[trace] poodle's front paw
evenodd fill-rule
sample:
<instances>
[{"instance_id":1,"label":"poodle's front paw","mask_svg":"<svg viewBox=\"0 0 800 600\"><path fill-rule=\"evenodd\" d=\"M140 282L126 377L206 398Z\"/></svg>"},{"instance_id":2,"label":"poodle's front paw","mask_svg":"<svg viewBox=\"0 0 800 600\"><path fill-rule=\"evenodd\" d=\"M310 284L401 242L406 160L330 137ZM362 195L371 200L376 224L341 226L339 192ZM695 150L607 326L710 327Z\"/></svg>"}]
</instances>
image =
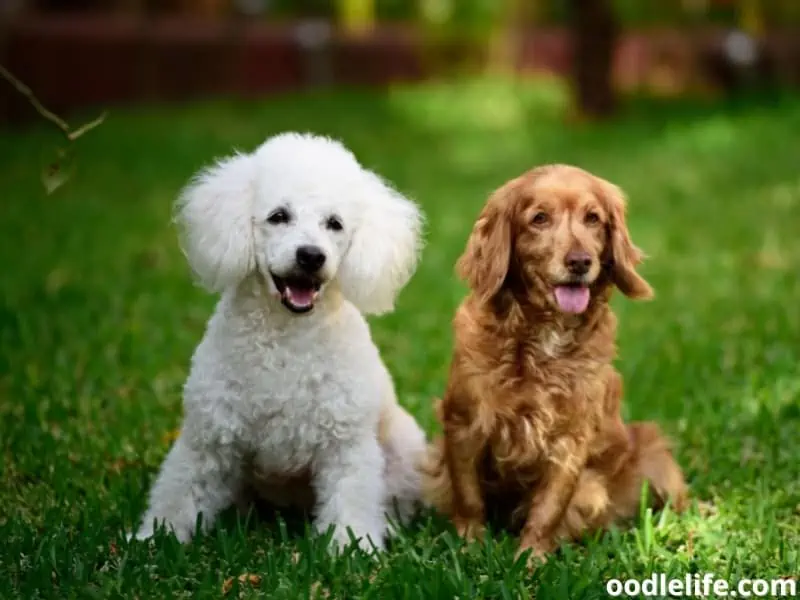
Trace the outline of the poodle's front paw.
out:
<instances>
[{"instance_id":1,"label":"poodle's front paw","mask_svg":"<svg viewBox=\"0 0 800 600\"><path fill-rule=\"evenodd\" d=\"M154 528L152 524L148 526L144 524L138 529L134 532L130 532L126 534L126 541L129 543L133 541L145 541L150 539L154 536L155 532Z\"/></svg>"},{"instance_id":2,"label":"poodle's front paw","mask_svg":"<svg viewBox=\"0 0 800 600\"><path fill-rule=\"evenodd\" d=\"M393 498L388 507L386 513L389 523L389 531L390 535L396 535L401 528L410 523L418 513L422 505L418 499L414 498Z\"/></svg>"},{"instance_id":3,"label":"poodle's front paw","mask_svg":"<svg viewBox=\"0 0 800 600\"><path fill-rule=\"evenodd\" d=\"M194 527L185 526L181 527L174 524L165 522L166 531L173 533L180 543L188 543L192 539L194 532ZM155 534L154 522L150 521L149 526L146 520L135 534L130 532L126 537L129 542L133 540L143 541L151 539Z\"/></svg>"},{"instance_id":4,"label":"poodle's front paw","mask_svg":"<svg viewBox=\"0 0 800 600\"><path fill-rule=\"evenodd\" d=\"M144 541L151 538L153 535L152 529L148 532L142 528L136 532L130 532L126 534L126 541L130 543L132 541Z\"/></svg>"},{"instance_id":5,"label":"poodle's front paw","mask_svg":"<svg viewBox=\"0 0 800 600\"><path fill-rule=\"evenodd\" d=\"M360 534L356 533L344 526L336 526L333 531L328 548L334 554L339 553L347 547L354 543L366 554L372 554L384 550L384 545L383 536L375 533L371 534Z\"/></svg>"}]
</instances>

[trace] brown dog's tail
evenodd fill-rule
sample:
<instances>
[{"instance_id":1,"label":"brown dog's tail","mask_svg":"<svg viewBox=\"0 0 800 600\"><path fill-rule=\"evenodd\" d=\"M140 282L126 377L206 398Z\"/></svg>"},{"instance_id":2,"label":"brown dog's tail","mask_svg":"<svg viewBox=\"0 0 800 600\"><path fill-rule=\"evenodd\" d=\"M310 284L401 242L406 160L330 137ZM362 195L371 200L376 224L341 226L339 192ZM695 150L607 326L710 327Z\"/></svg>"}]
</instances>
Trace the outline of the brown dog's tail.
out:
<instances>
[{"instance_id":1,"label":"brown dog's tail","mask_svg":"<svg viewBox=\"0 0 800 600\"><path fill-rule=\"evenodd\" d=\"M444 438L440 435L429 444L421 462L420 469L422 476L422 497L425 504L445 515L451 515L453 502L452 483L446 462ZM435 410L438 416L440 412L441 400L436 400Z\"/></svg>"}]
</instances>

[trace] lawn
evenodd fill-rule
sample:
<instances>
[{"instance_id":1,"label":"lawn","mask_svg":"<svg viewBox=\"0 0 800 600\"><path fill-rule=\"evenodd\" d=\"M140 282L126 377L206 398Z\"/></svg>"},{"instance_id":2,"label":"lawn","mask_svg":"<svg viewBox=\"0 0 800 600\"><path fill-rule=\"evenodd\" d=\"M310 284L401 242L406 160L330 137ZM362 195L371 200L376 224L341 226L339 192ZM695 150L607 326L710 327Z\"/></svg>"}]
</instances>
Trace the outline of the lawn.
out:
<instances>
[{"instance_id":1,"label":"lawn","mask_svg":"<svg viewBox=\"0 0 800 600\"><path fill-rule=\"evenodd\" d=\"M730 580L797 575L800 549L800 162L800 97L714 106L635 104L624 117L605 125L566 126L563 117L565 94L557 85L478 81L371 93L341 92L243 103L219 102L113 111L106 123L77 142L77 172L55 195L45 196L39 178L41 165L59 139L47 126L0 137L0 447L0 598L230 597L319 598L604 598L607 579L711 572ZM422 204L427 215L427 246L420 266L393 314L372 320L373 334L394 377L401 401L433 433L432 399L444 389L451 344L450 318L465 290L452 272L478 210L491 190L534 164L557 161L579 164L620 184L629 193L631 234L650 256L642 271L658 292L654 302L637 304L614 298L620 322L620 368L626 380L626 417L657 419L672 437L696 498L706 503L683 516L644 514L635 526L566 547L533 574L514 565L514 541L501 535L464 549L444 523L427 514L375 562L353 552L332 560L298 517L262 509L247 522L228 514L210 534L183 548L171 537L129 545L123 537L143 511L148 488L181 420L181 390L189 360L216 299L194 286L170 223L171 203L181 185L202 165L234 148L252 149L268 135L287 129L312 130L341 138L360 158Z\"/></svg>"}]
</instances>

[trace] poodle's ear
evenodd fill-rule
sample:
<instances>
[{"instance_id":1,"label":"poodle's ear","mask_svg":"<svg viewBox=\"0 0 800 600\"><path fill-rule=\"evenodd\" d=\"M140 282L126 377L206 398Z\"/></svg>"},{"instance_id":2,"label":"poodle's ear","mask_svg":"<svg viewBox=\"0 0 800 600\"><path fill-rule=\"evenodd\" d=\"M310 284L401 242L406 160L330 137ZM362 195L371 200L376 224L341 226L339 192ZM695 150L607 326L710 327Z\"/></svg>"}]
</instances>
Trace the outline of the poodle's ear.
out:
<instances>
[{"instance_id":1,"label":"poodle's ear","mask_svg":"<svg viewBox=\"0 0 800 600\"><path fill-rule=\"evenodd\" d=\"M636 268L642 261L644 257L643 252L633 244L627 228L625 216L626 208L626 202L624 194L620 188L608 182L600 180L600 186L601 190L600 195L606 204L609 215L609 242L607 251L611 277L612 281L621 292L630 298L644 300L652 298L654 294L652 288L644 278L637 273Z\"/></svg>"},{"instance_id":2,"label":"poodle's ear","mask_svg":"<svg viewBox=\"0 0 800 600\"><path fill-rule=\"evenodd\" d=\"M374 174L367 172L366 185L361 189L362 199L361 213L349 247L340 266L338 277L343 294L364 314L381 314L392 311L396 295L409 280L416 267L421 244L420 237L423 217L417 206L387 185Z\"/></svg>"},{"instance_id":3,"label":"poodle's ear","mask_svg":"<svg viewBox=\"0 0 800 600\"><path fill-rule=\"evenodd\" d=\"M508 184L496 191L491 195L475 223L467 242L465 250L457 262L456 269L458 275L463 279L479 298L485 301L491 300L500 290L508 273L512 249L512 227L511 202L512 187Z\"/></svg>"},{"instance_id":4,"label":"poodle's ear","mask_svg":"<svg viewBox=\"0 0 800 600\"><path fill-rule=\"evenodd\" d=\"M252 157L247 155L236 155L222 160L197 174L181 193L176 203L174 219L180 231L181 246L191 267L202 285L211 291L219 291L241 282L255 267L252 215L255 173Z\"/></svg>"}]
</instances>

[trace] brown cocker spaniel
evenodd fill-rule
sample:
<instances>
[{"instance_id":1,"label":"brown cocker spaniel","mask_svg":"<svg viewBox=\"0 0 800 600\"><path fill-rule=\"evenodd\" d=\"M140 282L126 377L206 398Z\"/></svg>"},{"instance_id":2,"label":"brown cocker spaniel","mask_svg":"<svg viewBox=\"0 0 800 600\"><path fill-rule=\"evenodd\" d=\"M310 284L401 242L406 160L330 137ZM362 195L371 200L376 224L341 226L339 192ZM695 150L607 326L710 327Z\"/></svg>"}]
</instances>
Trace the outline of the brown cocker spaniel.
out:
<instances>
[{"instance_id":1,"label":"brown cocker spaniel","mask_svg":"<svg viewBox=\"0 0 800 600\"><path fill-rule=\"evenodd\" d=\"M651 501L657 509L670 500L673 510L682 511L687 503L687 487L666 440L655 423L623 423L620 412L623 381L614 367L616 319L608 303L614 286L631 299L652 298L652 288L635 270L643 255L631 241L625 223L625 199L617 187L575 166L553 165L539 167L505 184L491 196L476 223L457 268L472 290L454 317L454 351L446 393L436 409L445 434L432 444L424 466L427 502L451 518L461 536L480 537L488 518L521 533L520 549L540 557L555 549L559 540L579 538L584 531L599 529L638 513L643 483L648 481Z\"/></svg>"}]
</instances>

